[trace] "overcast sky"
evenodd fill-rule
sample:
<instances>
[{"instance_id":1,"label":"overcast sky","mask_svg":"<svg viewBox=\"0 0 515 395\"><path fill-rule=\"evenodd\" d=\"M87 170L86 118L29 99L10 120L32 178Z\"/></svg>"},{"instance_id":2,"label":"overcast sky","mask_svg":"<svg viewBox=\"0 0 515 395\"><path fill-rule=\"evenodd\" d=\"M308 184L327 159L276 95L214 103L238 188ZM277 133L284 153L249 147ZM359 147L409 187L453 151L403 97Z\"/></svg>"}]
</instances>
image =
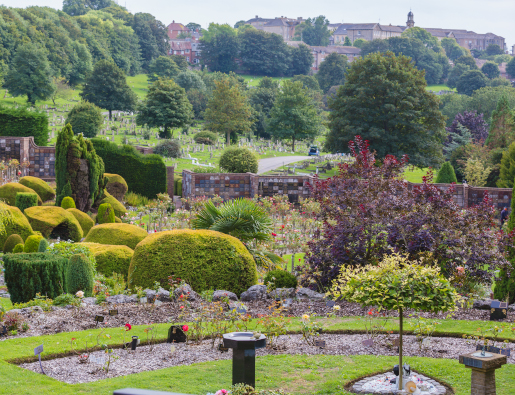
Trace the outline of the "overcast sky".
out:
<instances>
[{"instance_id":1,"label":"overcast sky","mask_svg":"<svg viewBox=\"0 0 515 395\"><path fill-rule=\"evenodd\" d=\"M422 27L465 29L481 33L491 32L504 37L510 50L515 43L515 0L404 0L372 0L359 2L346 0L326 0L318 1L296 0L262 0L258 1L230 0L215 1L211 0L184 0L180 1L138 0L118 0L120 5L125 6L133 13L140 12L148 12L167 25L174 20L181 23L196 22L206 28L210 22L235 24L238 20L247 20L256 16L271 18L279 16L286 16L291 18L324 15L333 23L343 22L352 23L373 23L379 21L383 24L404 25L407 19L407 14L411 8L414 13L415 25ZM54 8L62 8L62 0L0 0L5 6L24 7L32 5L47 6Z\"/></svg>"}]
</instances>

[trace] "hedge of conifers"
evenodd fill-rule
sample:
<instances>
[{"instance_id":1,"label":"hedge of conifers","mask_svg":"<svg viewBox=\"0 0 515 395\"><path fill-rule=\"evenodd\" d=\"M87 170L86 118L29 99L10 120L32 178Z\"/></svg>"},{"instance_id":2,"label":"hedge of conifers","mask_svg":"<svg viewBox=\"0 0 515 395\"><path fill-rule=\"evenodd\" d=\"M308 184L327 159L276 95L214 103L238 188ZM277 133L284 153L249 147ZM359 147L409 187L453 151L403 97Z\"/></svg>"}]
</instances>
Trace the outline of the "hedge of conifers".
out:
<instances>
[{"instance_id":1,"label":"hedge of conifers","mask_svg":"<svg viewBox=\"0 0 515 395\"><path fill-rule=\"evenodd\" d=\"M42 112L30 111L25 108L21 108L17 109L9 107L0 107L0 136L25 137L33 136L35 144L41 146L46 146L49 137L48 118L46 114Z\"/></svg>"}]
</instances>

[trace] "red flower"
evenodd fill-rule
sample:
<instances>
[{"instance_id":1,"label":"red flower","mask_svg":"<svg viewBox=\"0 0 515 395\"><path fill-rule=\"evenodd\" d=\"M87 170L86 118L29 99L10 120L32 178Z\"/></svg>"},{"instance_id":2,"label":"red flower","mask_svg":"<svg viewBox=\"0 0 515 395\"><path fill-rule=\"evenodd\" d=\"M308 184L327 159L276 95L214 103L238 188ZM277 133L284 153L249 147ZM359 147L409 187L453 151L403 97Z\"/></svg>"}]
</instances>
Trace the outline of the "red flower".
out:
<instances>
[{"instance_id":1,"label":"red flower","mask_svg":"<svg viewBox=\"0 0 515 395\"><path fill-rule=\"evenodd\" d=\"M182 328L183 331L186 332L190 329L189 328L188 325L183 325Z\"/></svg>"},{"instance_id":2,"label":"red flower","mask_svg":"<svg viewBox=\"0 0 515 395\"><path fill-rule=\"evenodd\" d=\"M130 331L132 328L131 324L127 323L126 322L125 327L126 331Z\"/></svg>"},{"instance_id":3,"label":"red flower","mask_svg":"<svg viewBox=\"0 0 515 395\"><path fill-rule=\"evenodd\" d=\"M276 237L278 235L276 233L272 233L272 236Z\"/></svg>"},{"instance_id":4,"label":"red flower","mask_svg":"<svg viewBox=\"0 0 515 395\"><path fill-rule=\"evenodd\" d=\"M184 306L180 306L180 309L184 309Z\"/></svg>"}]
</instances>

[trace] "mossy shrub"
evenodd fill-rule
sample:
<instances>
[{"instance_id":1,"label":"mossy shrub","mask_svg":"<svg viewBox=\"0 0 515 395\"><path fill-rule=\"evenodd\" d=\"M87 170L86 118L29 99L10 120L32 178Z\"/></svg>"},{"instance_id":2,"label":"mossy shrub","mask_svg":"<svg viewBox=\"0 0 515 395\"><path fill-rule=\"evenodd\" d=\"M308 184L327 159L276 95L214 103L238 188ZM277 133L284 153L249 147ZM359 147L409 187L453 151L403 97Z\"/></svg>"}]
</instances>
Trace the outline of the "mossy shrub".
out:
<instances>
[{"instance_id":1,"label":"mossy shrub","mask_svg":"<svg viewBox=\"0 0 515 395\"><path fill-rule=\"evenodd\" d=\"M61 208L65 209L66 210L72 208L76 208L76 207L75 203L72 197L68 196L67 196L63 198L61 202Z\"/></svg>"},{"instance_id":2,"label":"mossy shrub","mask_svg":"<svg viewBox=\"0 0 515 395\"><path fill-rule=\"evenodd\" d=\"M121 274L127 280L130 263L134 253L132 249L126 246L120 245L107 245L95 243L87 243L85 242L80 244L88 247L94 255L96 262L96 271L106 276L111 276L115 273Z\"/></svg>"},{"instance_id":3,"label":"mossy shrub","mask_svg":"<svg viewBox=\"0 0 515 395\"><path fill-rule=\"evenodd\" d=\"M123 222L120 217L115 216L115 223L123 223Z\"/></svg>"},{"instance_id":4,"label":"mossy shrub","mask_svg":"<svg viewBox=\"0 0 515 395\"><path fill-rule=\"evenodd\" d=\"M102 203L99 207L96 219L99 224L111 223L115 223L115 214L111 204L107 203Z\"/></svg>"},{"instance_id":5,"label":"mossy shrub","mask_svg":"<svg viewBox=\"0 0 515 395\"><path fill-rule=\"evenodd\" d=\"M40 242L43 238L42 236L38 235L32 235L27 238L25 242L24 248L24 252L29 253L38 252Z\"/></svg>"},{"instance_id":6,"label":"mossy shrub","mask_svg":"<svg viewBox=\"0 0 515 395\"><path fill-rule=\"evenodd\" d=\"M18 253L22 253L24 249L24 244L20 244L22 243L18 244L14 247L14 248L12 252L13 253L17 254Z\"/></svg>"},{"instance_id":7,"label":"mossy shrub","mask_svg":"<svg viewBox=\"0 0 515 395\"><path fill-rule=\"evenodd\" d=\"M115 198L106 191L104 191L104 196L102 199L97 202L96 201L94 206L98 208L101 204L108 203L111 205L114 210L116 216L120 217L120 218L124 216L127 211L122 203L121 203Z\"/></svg>"},{"instance_id":8,"label":"mossy shrub","mask_svg":"<svg viewBox=\"0 0 515 395\"><path fill-rule=\"evenodd\" d=\"M91 297L92 295L94 283L94 272L92 262L83 254L72 255L66 269L66 281L68 294L69 293L73 295L78 291L84 291L84 297Z\"/></svg>"},{"instance_id":9,"label":"mossy shrub","mask_svg":"<svg viewBox=\"0 0 515 395\"><path fill-rule=\"evenodd\" d=\"M196 133L193 137L194 141L198 144L202 144L202 143L206 144L213 145L218 141L218 136L216 133L208 131L203 131Z\"/></svg>"},{"instance_id":10,"label":"mossy shrub","mask_svg":"<svg viewBox=\"0 0 515 395\"><path fill-rule=\"evenodd\" d=\"M19 183L27 187L32 189L39 195L43 202L51 200L55 198L55 192L53 188L49 184L43 180L39 178L31 176L27 176L20 178Z\"/></svg>"},{"instance_id":11,"label":"mossy shrub","mask_svg":"<svg viewBox=\"0 0 515 395\"><path fill-rule=\"evenodd\" d=\"M3 246L10 235L17 234L24 240L29 236L35 234L26 216L16 207L7 205L0 201L0 229L5 230L0 233L0 246Z\"/></svg>"},{"instance_id":12,"label":"mossy shrub","mask_svg":"<svg viewBox=\"0 0 515 395\"><path fill-rule=\"evenodd\" d=\"M221 169L230 173L244 173L248 172L253 173L257 173L258 169L258 158L253 152L246 148L232 147L227 147L224 151L219 161L219 165Z\"/></svg>"},{"instance_id":13,"label":"mossy shrub","mask_svg":"<svg viewBox=\"0 0 515 395\"><path fill-rule=\"evenodd\" d=\"M8 237L7 238L3 246L3 253L12 253L16 245L20 244L24 245L24 242L20 235L16 234L13 234Z\"/></svg>"},{"instance_id":14,"label":"mossy shrub","mask_svg":"<svg viewBox=\"0 0 515 395\"><path fill-rule=\"evenodd\" d=\"M16 196L15 202L15 206L18 207L23 213L26 208L36 206L38 205L38 195L35 193L30 193L18 192Z\"/></svg>"},{"instance_id":15,"label":"mossy shrub","mask_svg":"<svg viewBox=\"0 0 515 395\"><path fill-rule=\"evenodd\" d=\"M264 278L263 281L266 286L270 282L271 284L271 289L282 288L297 288L298 282L296 276L286 271L277 269L279 270L273 270L267 273Z\"/></svg>"},{"instance_id":16,"label":"mossy shrub","mask_svg":"<svg viewBox=\"0 0 515 395\"><path fill-rule=\"evenodd\" d=\"M16 195L19 193L24 193L37 194L34 190L23 185L19 183L8 183L0 186L0 199L4 200L8 205L12 206L16 206ZM42 205L42 201L38 194L38 204L38 205Z\"/></svg>"},{"instance_id":17,"label":"mossy shrub","mask_svg":"<svg viewBox=\"0 0 515 395\"><path fill-rule=\"evenodd\" d=\"M122 223L109 223L97 225L91 229L84 241L87 243L96 243L108 245L125 245L132 249L136 248L136 245L148 236L147 232L139 227L134 225Z\"/></svg>"},{"instance_id":18,"label":"mossy shrub","mask_svg":"<svg viewBox=\"0 0 515 395\"><path fill-rule=\"evenodd\" d=\"M54 206L43 206L41 207L32 207L25 210L25 214L29 221L32 227L36 231L40 231L45 238L56 239L59 237L62 240L71 240L76 242L80 241L83 236L83 232L81 226L73 214L60 207Z\"/></svg>"},{"instance_id":19,"label":"mossy shrub","mask_svg":"<svg viewBox=\"0 0 515 395\"><path fill-rule=\"evenodd\" d=\"M73 215L79 223L83 231L83 236L85 237L93 226L95 226L95 222L94 221L89 215L75 208L71 208L66 210L67 211Z\"/></svg>"},{"instance_id":20,"label":"mossy shrub","mask_svg":"<svg viewBox=\"0 0 515 395\"><path fill-rule=\"evenodd\" d=\"M39 252L41 253L46 252L49 246L49 244L47 240L43 238L44 239L41 239L39 244L38 251Z\"/></svg>"},{"instance_id":21,"label":"mossy shrub","mask_svg":"<svg viewBox=\"0 0 515 395\"><path fill-rule=\"evenodd\" d=\"M166 283L169 276L173 275L185 280L197 292L213 289L223 289L239 294L257 283L257 271L253 257L239 240L231 236L214 231L182 229L151 234L136 246L129 270L129 278L128 282L130 287L140 286L144 288L151 287L155 281Z\"/></svg>"},{"instance_id":22,"label":"mossy shrub","mask_svg":"<svg viewBox=\"0 0 515 395\"><path fill-rule=\"evenodd\" d=\"M128 185L124 178L119 175L115 174L108 173L104 173L104 176L107 182L105 188L108 192L110 194L119 201L122 202L124 197L128 190Z\"/></svg>"}]
</instances>

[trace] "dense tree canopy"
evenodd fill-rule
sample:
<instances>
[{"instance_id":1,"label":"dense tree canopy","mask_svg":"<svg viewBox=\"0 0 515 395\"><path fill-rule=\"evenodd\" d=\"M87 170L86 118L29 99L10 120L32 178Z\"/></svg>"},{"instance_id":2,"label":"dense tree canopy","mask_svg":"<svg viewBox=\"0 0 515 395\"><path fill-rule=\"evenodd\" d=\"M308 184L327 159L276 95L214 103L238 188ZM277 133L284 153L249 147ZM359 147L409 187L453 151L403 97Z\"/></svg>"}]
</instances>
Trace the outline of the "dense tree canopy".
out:
<instances>
[{"instance_id":1,"label":"dense tree canopy","mask_svg":"<svg viewBox=\"0 0 515 395\"><path fill-rule=\"evenodd\" d=\"M500 72L499 68L496 63L492 62L487 62L481 67L481 71L487 78L492 79L498 78L500 76Z\"/></svg>"},{"instance_id":2,"label":"dense tree canopy","mask_svg":"<svg viewBox=\"0 0 515 395\"><path fill-rule=\"evenodd\" d=\"M307 44L311 46L325 46L329 45L329 39L331 35L331 31L329 30L329 26L330 22L325 16L321 15L314 18L309 18L298 27L296 28L295 39L302 41Z\"/></svg>"},{"instance_id":3,"label":"dense tree canopy","mask_svg":"<svg viewBox=\"0 0 515 395\"><path fill-rule=\"evenodd\" d=\"M289 75L308 75L311 70L312 66L314 62L314 58L310 49L306 45L302 45L302 44L297 47L290 48L291 56L291 64L289 70Z\"/></svg>"},{"instance_id":4,"label":"dense tree canopy","mask_svg":"<svg viewBox=\"0 0 515 395\"><path fill-rule=\"evenodd\" d=\"M176 63L168 56L160 56L151 62L150 63L148 69L148 80L152 82L160 78L168 79L176 77L180 72L180 70Z\"/></svg>"},{"instance_id":5,"label":"dense tree canopy","mask_svg":"<svg viewBox=\"0 0 515 395\"><path fill-rule=\"evenodd\" d=\"M345 82L345 77L348 67L348 61L346 56L334 52L325 57L324 61L320 64L318 73L315 75L318 81L321 89L326 93L332 86L341 85Z\"/></svg>"},{"instance_id":6,"label":"dense tree canopy","mask_svg":"<svg viewBox=\"0 0 515 395\"><path fill-rule=\"evenodd\" d=\"M462 74L458 80L456 86L458 93L467 95L471 96L474 91L487 86L487 79L485 75L479 70L469 70Z\"/></svg>"},{"instance_id":7,"label":"dense tree canopy","mask_svg":"<svg viewBox=\"0 0 515 395\"><path fill-rule=\"evenodd\" d=\"M226 73L237 70L236 58L239 52L239 42L236 30L227 25L220 25L211 23L201 39L201 62L205 65L212 71L218 71Z\"/></svg>"},{"instance_id":8,"label":"dense tree canopy","mask_svg":"<svg viewBox=\"0 0 515 395\"><path fill-rule=\"evenodd\" d=\"M239 57L243 68L247 70L254 75L279 76L287 73L290 66L290 50L287 45L279 35L255 29L249 29L239 35L240 49L240 53Z\"/></svg>"},{"instance_id":9,"label":"dense tree canopy","mask_svg":"<svg viewBox=\"0 0 515 395\"><path fill-rule=\"evenodd\" d=\"M103 123L104 119L100 108L89 102L84 101L74 106L67 116L65 124L71 124L74 134L78 134L82 133L84 137L91 138L95 138Z\"/></svg>"},{"instance_id":10,"label":"dense tree canopy","mask_svg":"<svg viewBox=\"0 0 515 395\"><path fill-rule=\"evenodd\" d=\"M336 98L328 104L332 111L329 115L330 123L330 130L326 140L326 149L332 152L343 152L347 147L347 143L357 133L370 142L372 149L377 151L377 157L382 158L389 154L397 156L408 155L412 164L423 167L435 166L442 162L442 144L445 137L444 118L439 110L437 96L425 90L424 73L415 69L409 58L405 56L397 56L390 52L386 53L373 53L354 61L347 73L345 84L338 91Z\"/></svg>"},{"instance_id":11,"label":"dense tree canopy","mask_svg":"<svg viewBox=\"0 0 515 395\"><path fill-rule=\"evenodd\" d=\"M511 78L515 78L515 57L513 57L508 63L506 67L506 71L510 76Z\"/></svg>"}]
</instances>

